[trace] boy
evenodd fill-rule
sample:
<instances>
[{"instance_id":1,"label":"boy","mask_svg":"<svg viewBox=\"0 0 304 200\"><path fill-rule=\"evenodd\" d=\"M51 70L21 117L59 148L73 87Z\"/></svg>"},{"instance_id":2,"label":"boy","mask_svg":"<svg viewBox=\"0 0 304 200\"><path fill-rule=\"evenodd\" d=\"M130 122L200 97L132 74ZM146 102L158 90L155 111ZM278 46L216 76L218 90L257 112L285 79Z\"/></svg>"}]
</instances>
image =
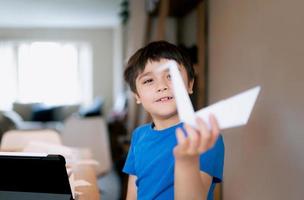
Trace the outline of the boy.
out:
<instances>
[{"instance_id":1,"label":"boy","mask_svg":"<svg viewBox=\"0 0 304 200\"><path fill-rule=\"evenodd\" d=\"M168 71L159 72L158 67L170 60L174 60L178 63L179 69L189 94L191 94L194 81L194 70L189 57L186 53L176 46L165 41L151 42L146 47L139 49L129 60L124 75L126 82L129 84L138 104L142 104L144 108L151 116L153 122L139 127L133 132L132 137L131 144L126 162L123 171L129 175L127 195L127 200L131 200L135 199L144 200L156 199L163 200L192 200L213 199L213 191L216 183L221 182L222 178L224 157L224 146L222 137L219 133L219 129L215 118L210 115L211 130L209 131L205 123L201 119L197 119L198 129L195 129L186 124L180 123L173 94L170 76Z\"/></svg>"}]
</instances>

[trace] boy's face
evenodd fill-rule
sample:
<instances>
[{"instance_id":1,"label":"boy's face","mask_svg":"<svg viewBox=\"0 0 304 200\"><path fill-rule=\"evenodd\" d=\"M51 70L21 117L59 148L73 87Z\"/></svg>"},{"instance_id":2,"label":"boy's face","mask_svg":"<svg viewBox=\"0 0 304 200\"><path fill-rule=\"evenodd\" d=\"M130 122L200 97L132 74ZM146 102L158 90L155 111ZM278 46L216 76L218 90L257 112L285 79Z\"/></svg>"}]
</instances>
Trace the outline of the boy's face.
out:
<instances>
[{"instance_id":1,"label":"boy's face","mask_svg":"<svg viewBox=\"0 0 304 200\"><path fill-rule=\"evenodd\" d=\"M161 59L158 63L158 61L147 62L144 71L137 76L136 81L136 85L137 93L134 94L136 99L136 103L141 103L147 112L151 115L153 119L167 119L177 116L177 110L175 100L173 94L173 90L170 75L168 70L162 71L157 71L158 67L168 61L167 59ZM188 91L188 93L192 93L193 80L189 81L186 70L183 66L178 66L186 87Z\"/></svg>"}]
</instances>

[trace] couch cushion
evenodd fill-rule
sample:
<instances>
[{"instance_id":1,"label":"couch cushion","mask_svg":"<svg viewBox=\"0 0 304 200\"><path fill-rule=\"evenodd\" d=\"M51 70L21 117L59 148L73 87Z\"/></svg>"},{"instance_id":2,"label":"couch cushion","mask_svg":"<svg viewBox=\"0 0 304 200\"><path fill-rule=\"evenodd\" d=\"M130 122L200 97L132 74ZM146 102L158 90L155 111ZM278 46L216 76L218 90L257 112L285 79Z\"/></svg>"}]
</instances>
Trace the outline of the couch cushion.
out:
<instances>
[{"instance_id":1,"label":"couch cushion","mask_svg":"<svg viewBox=\"0 0 304 200\"><path fill-rule=\"evenodd\" d=\"M26 121L30 121L32 118L32 110L33 106L38 105L38 103L24 103L14 102L13 105L13 110L19 114L25 122Z\"/></svg>"},{"instance_id":2,"label":"couch cushion","mask_svg":"<svg viewBox=\"0 0 304 200\"><path fill-rule=\"evenodd\" d=\"M102 116L103 113L102 113L104 102L104 100L100 97L96 97L93 102L89 105L80 107L79 111L79 115L83 117L89 117L98 116Z\"/></svg>"},{"instance_id":3,"label":"couch cushion","mask_svg":"<svg viewBox=\"0 0 304 200\"><path fill-rule=\"evenodd\" d=\"M49 121L56 121L55 116L56 109L59 109L59 107L51 106L46 106L42 104L37 104L39 105L34 105L32 108L32 121L46 122Z\"/></svg>"}]
</instances>

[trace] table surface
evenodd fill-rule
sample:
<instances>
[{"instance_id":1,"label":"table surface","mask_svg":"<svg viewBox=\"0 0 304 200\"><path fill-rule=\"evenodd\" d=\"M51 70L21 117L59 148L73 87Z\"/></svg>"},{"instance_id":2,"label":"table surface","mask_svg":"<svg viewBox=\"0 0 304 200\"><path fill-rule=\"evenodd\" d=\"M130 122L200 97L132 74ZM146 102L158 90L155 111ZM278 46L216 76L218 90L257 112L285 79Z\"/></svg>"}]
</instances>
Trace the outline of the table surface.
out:
<instances>
[{"instance_id":1,"label":"table surface","mask_svg":"<svg viewBox=\"0 0 304 200\"><path fill-rule=\"evenodd\" d=\"M79 179L85 180L91 184L91 186L78 187L77 186L76 191L82 193L79 197L78 200L100 200L100 196L98 187L97 182L95 171L92 166L88 165L77 165L75 168L75 176L76 180Z\"/></svg>"},{"instance_id":2,"label":"table surface","mask_svg":"<svg viewBox=\"0 0 304 200\"><path fill-rule=\"evenodd\" d=\"M88 186L76 187L76 191L81 193L77 199L75 200L100 200L100 196L99 189L97 183L97 179L96 175L95 170L91 165L87 165L81 164L83 165L77 165L74 167L73 168L73 172L76 180L80 180L78 179L84 180L90 183L92 185ZM21 149L0 149L0 151L5 152L23 152L19 150Z\"/></svg>"}]
</instances>

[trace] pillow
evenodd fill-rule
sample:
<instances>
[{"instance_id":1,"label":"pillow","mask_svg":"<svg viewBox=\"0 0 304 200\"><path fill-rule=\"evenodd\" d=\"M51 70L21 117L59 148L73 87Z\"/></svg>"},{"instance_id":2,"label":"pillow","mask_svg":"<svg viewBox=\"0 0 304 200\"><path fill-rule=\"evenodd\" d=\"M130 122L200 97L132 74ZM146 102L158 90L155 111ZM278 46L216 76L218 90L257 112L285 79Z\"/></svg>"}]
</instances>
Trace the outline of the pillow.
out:
<instances>
[{"instance_id":1,"label":"pillow","mask_svg":"<svg viewBox=\"0 0 304 200\"><path fill-rule=\"evenodd\" d=\"M14 102L13 105L13 110L19 114L25 122L26 121L30 121L32 118L32 111L33 107L39 104L40 103L24 103Z\"/></svg>"},{"instance_id":2,"label":"pillow","mask_svg":"<svg viewBox=\"0 0 304 200\"><path fill-rule=\"evenodd\" d=\"M96 97L93 102L89 105L88 106L84 106L80 107L79 111L79 115L83 117L101 116L102 116L102 109L104 102L102 98L98 97Z\"/></svg>"},{"instance_id":3,"label":"pillow","mask_svg":"<svg viewBox=\"0 0 304 200\"><path fill-rule=\"evenodd\" d=\"M41 104L36 104L38 105L34 105L32 109L32 121L46 122L51 121L55 121L56 111L57 107L53 106L48 106Z\"/></svg>"}]
</instances>

